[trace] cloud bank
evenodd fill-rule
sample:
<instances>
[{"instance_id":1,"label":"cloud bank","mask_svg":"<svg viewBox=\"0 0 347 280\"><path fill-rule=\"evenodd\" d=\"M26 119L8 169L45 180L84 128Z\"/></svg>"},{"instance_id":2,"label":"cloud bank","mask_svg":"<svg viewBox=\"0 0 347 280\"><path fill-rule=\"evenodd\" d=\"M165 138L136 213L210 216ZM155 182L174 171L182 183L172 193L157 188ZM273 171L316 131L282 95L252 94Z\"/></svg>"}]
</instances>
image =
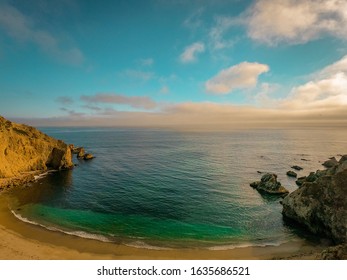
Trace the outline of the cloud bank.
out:
<instances>
[{"instance_id":1,"label":"cloud bank","mask_svg":"<svg viewBox=\"0 0 347 280\"><path fill-rule=\"evenodd\" d=\"M83 95L81 96L81 100L89 104L101 103L108 104L112 104L127 105L134 108L150 110L156 108L157 104L156 102L149 97L145 96L128 96L119 94L109 93L111 94L102 93L98 93L100 94L90 95L92 96Z\"/></svg>"}]
</instances>

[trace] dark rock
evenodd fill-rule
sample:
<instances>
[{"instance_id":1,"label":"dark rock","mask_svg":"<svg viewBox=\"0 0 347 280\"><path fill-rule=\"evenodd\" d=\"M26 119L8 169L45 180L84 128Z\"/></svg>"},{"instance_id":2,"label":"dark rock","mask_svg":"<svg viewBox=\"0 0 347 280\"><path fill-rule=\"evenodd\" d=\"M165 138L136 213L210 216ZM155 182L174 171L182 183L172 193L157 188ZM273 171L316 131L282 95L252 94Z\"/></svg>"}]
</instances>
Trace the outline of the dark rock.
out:
<instances>
[{"instance_id":1,"label":"dark rock","mask_svg":"<svg viewBox=\"0 0 347 280\"><path fill-rule=\"evenodd\" d=\"M258 174L262 174L264 172L260 171L257 171Z\"/></svg>"},{"instance_id":2,"label":"dark rock","mask_svg":"<svg viewBox=\"0 0 347 280\"><path fill-rule=\"evenodd\" d=\"M323 163L322 165L328 168L334 167L334 166L338 165L338 162L335 157L333 157Z\"/></svg>"},{"instance_id":3,"label":"dark rock","mask_svg":"<svg viewBox=\"0 0 347 280\"><path fill-rule=\"evenodd\" d=\"M299 171L302 170L303 170L303 168L299 166L295 165L290 168L292 168Z\"/></svg>"},{"instance_id":4,"label":"dark rock","mask_svg":"<svg viewBox=\"0 0 347 280\"><path fill-rule=\"evenodd\" d=\"M296 178L297 177L297 173L296 173L293 171L287 171L286 175L287 173L287 176L291 177L295 177Z\"/></svg>"},{"instance_id":5,"label":"dark rock","mask_svg":"<svg viewBox=\"0 0 347 280\"><path fill-rule=\"evenodd\" d=\"M83 159L86 160L90 160L94 158L95 157L91 154L88 153L84 155Z\"/></svg>"},{"instance_id":6,"label":"dark rock","mask_svg":"<svg viewBox=\"0 0 347 280\"><path fill-rule=\"evenodd\" d=\"M262 176L262 177L260 182L254 182L250 184L250 186L256 189L260 192L270 194L278 194L282 195L288 193L288 190L282 186L280 182L277 181L277 175L275 174L267 173Z\"/></svg>"},{"instance_id":7,"label":"dark rock","mask_svg":"<svg viewBox=\"0 0 347 280\"><path fill-rule=\"evenodd\" d=\"M339 163L343 163L343 162L347 161L347 155L342 155L339 161Z\"/></svg>"},{"instance_id":8,"label":"dark rock","mask_svg":"<svg viewBox=\"0 0 347 280\"><path fill-rule=\"evenodd\" d=\"M344 162L325 171L318 171L315 173L311 172L309 176L306 178L301 187L284 198L283 203L283 209L282 213L285 218L293 220L302 225L315 234L320 234L332 239L337 244L346 242L347 212L347 167L341 168Z\"/></svg>"},{"instance_id":9,"label":"dark rock","mask_svg":"<svg viewBox=\"0 0 347 280\"><path fill-rule=\"evenodd\" d=\"M250 185L251 187L256 188L259 186L260 182L261 181L255 181L257 182L252 182Z\"/></svg>"},{"instance_id":10,"label":"dark rock","mask_svg":"<svg viewBox=\"0 0 347 280\"><path fill-rule=\"evenodd\" d=\"M302 176L304 177L299 177L296 181L296 183L300 188L306 180L306 176Z\"/></svg>"},{"instance_id":11,"label":"dark rock","mask_svg":"<svg viewBox=\"0 0 347 280\"><path fill-rule=\"evenodd\" d=\"M310 172L310 173L306 178L306 182L313 182L317 180L318 178L318 177L315 172Z\"/></svg>"},{"instance_id":12,"label":"dark rock","mask_svg":"<svg viewBox=\"0 0 347 280\"><path fill-rule=\"evenodd\" d=\"M329 248L322 251L317 257L317 259L328 260L346 260L347 258L347 245L346 243L344 244L332 247L329 247Z\"/></svg>"}]
</instances>

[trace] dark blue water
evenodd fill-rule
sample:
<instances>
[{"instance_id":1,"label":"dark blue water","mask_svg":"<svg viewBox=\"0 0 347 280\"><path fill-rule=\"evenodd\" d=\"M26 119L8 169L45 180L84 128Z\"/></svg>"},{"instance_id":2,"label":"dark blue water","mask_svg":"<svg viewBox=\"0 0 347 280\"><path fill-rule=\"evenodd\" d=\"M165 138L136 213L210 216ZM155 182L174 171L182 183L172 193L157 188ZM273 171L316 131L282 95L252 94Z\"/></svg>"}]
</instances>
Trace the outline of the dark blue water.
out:
<instances>
[{"instance_id":1,"label":"dark blue water","mask_svg":"<svg viewBox=\"0 0 347 280\"><path fill-rule=\"evenodd\" d=\"M295 180L284 175L290 166L296 164L305 168L298 175L304 175L321 167L320 161L343 152L347 145L347 132L339 130L286 130L213 132L188 132L136 129L76 128L41 128L49 135L75 145L85 147L86 151L94 154L96 158L90 161L74 161L79 165L72 171L57 172L47 175L20 196L17 214L21 218L44 226L48 228L86 237L137 245L167 247L189 247L204 246L222 248L233 246L276 244L298 237L297 233L283 223L281 212L280 198L263 196L249 186L249 183L260 179L259 171L276 172L282 184L291 191L296 189Z\"/></svg>"}]
</instances>

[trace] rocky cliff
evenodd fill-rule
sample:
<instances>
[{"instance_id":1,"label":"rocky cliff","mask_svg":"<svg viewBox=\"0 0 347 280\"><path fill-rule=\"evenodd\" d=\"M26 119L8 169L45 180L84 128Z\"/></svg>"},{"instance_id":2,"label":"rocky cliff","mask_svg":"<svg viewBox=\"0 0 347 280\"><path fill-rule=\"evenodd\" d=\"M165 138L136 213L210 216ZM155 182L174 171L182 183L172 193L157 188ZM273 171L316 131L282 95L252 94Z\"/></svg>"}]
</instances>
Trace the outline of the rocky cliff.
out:
<instances>
[{"instance_id":1,"label":"rocky cliff","mask_svg":"<svg viewBox=\"0 0 347 280\"><path fill-rule=\"evenodd\" d=\"M346 243L347 239L346 231L347 223L347 156L342 156L339 162L328 169L311 174L307 177L303 177L303 179L301 187L284 198L283 203L283 214L285 218L296 221L314 233L326 236L332 239L336 244Z\"/></svg>"},{"instance_id":2,"label":"rocky cliff","mask_svg":"<svg viewBox=\"0 0 347 280\"><path fill-rule=\"evenodd\" d=\"M50 168L59 170L62 169L68 169L73 167L72 156L70 147L61 140L57 140L41 132L35 128L26 125L18 124L11 122L0 116L0 187L8 185L29 173L42 172Z\"/></svg>"}]
</instances>

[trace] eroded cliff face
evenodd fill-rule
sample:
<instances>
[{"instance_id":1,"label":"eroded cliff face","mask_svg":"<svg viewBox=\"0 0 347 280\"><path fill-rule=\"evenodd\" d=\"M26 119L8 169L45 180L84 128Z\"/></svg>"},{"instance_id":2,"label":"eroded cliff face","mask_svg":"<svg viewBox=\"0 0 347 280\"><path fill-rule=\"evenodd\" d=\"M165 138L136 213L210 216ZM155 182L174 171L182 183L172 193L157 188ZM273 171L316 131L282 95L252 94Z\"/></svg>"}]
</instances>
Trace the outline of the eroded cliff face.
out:
<instances>
[{"instance_id":1,"label":"eroded cliff face","mask_svg":"<svg viewBox=\"0 0 347 280\"><path fill-rule=\"evenodd\" d=\"M329 169L322 171L317 171L314 175L314 180L308 180L304 181L301 187L287 196L283 201L283 215L287 218L296 221L314 233L324 235L332 239L338 244L347 242L347 197L346 193L347 189L347 155L341 157L340 161Z\"/></svg>"},{"instance_id":2,"label":"eroded cliff face","mask_svg":"<svg viewBox=\"0 0 347 280\"><path fill-rule=\"evenodd\" d=\"M35 128L26 125L18 124L11 122L0 116L0 180L4 180L7 178L19 177L31 171L44 171L48 168L57 169L68 169L73 167L72 156L70 147L61 140L57 140L41 132Z\"/></svg>"}]
</instances>

